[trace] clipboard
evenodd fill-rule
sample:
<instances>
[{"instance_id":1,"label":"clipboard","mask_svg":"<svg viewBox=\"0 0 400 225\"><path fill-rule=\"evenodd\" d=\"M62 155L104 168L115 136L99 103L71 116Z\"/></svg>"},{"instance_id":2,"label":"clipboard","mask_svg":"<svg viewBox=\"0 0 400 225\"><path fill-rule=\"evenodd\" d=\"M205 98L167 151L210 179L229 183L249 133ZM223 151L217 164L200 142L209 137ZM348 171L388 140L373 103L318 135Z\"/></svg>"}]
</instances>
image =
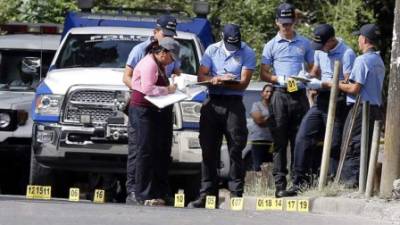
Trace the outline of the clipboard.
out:
<instances>
[{"instance_id":1,"label":"clipboard","mask_svg":"<svg viewBox=\"0 0 400 225\"><path fill-rule=\"evenodd\" d=\"M297 81L299 81L305 83L311 82L311 80L307 78L303 77L293 76L291 77L289 77Z\"/></svg>"}]
</instances>

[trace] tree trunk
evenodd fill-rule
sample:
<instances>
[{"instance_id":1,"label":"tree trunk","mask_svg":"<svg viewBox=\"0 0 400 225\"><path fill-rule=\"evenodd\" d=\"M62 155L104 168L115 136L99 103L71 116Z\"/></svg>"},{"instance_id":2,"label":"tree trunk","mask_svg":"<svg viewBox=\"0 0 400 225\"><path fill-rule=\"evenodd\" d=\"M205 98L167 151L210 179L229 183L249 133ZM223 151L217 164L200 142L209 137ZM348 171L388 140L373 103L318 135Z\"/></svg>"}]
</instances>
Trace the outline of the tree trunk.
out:
<instances>
[{"instance_id":1,"label":"tree trunk","mask_svg":"<svg viewBox=\"0 0 400 225\"><path fill-rule=\"evenodd\" d=\"M381 197L386 198L391 198L393 186L393 181L400 177L400 139L399 135L400 131L400 62L400 47L399 43L400 21L400 0L396 0L395 17L393 31L393 35L389 81L388 94L388 101L386 117L385 135L384 156L381 184Z\"/></svg>"}]
</instances>

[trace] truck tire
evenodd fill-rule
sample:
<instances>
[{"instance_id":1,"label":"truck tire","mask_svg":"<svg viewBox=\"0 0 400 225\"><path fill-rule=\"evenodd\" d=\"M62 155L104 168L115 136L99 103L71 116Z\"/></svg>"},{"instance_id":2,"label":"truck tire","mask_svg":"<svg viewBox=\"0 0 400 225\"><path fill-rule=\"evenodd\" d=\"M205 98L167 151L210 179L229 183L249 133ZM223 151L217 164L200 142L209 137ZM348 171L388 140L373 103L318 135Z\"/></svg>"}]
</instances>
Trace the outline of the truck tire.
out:
<instances>
[{"instance_id":1,"label":"truck tire","mask_svg":"<svg viewBox=\"0 0 400 225\"><path fill-rule=\"evenodd\" d=\"M29 178L29 184L34 185L52 185L55 183L53 179L54 178L53 174L52 169L44 167L38 163L35 156L34 155L33 151L31 151L30 169Z\"/></svg>"}]
</instances>

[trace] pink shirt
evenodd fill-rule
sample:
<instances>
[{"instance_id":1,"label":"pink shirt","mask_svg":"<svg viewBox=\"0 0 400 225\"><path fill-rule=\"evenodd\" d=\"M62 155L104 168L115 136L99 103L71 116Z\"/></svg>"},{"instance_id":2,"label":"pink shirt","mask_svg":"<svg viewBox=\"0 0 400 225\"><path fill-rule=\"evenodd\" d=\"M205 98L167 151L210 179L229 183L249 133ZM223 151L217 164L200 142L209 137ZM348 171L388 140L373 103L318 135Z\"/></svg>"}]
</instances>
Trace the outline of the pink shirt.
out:
<instances>
[{"instance_id":1,"label":"pink shirt","mask_svg":"<svg viewBox=\"0 0 400 225\"><path fill-rule=\"evenodd\" d=\"M135 66L132 77L132 89L140 92L145 95L152 96L168 95L168 90L166 86L157 86L156 84L159 76L158 71L158 67L152 55L148 54Z\"/></svg>"}]
</instances>

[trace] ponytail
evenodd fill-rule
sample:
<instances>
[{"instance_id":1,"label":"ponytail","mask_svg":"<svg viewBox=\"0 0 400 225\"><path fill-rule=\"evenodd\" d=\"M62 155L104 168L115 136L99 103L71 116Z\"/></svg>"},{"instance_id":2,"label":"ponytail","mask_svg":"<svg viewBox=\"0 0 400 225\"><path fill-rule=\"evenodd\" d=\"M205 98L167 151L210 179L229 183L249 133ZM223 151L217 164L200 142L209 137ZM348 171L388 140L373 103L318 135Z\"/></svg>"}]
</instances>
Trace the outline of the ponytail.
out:
<instances>
[{"instance_id":1,"label":"ponytail","mask_svg":"<svg viewBox=\"0 0 400 225\"><path fill-rule=\"evenodd\" d=\"M155 39L156 40L152 40L152 41L145 49L145 53L146 55L150 53L152 53L150 54L158 52L162 49L159 45L157 40Z\"/></svg>"}]
</instances>

